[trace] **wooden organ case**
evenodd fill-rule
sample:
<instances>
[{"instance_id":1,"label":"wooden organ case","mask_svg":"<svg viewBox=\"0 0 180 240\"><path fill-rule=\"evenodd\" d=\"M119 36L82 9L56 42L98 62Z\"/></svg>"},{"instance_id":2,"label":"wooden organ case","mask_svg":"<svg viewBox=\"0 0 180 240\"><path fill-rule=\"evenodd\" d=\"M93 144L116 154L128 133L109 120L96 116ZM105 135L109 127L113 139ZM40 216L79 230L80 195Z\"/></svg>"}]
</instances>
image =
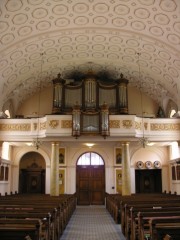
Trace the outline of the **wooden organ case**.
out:
<instances>
[{"instance_id":1,"label":"wooden organ case","mask_svg":"<svg viewBox=\"0 0 180 240\"><path fill-rule=\"evenodd\" d=\"M53 105L52 114L72 114L73 118L72 131L73 136L77 137L83 134L92 135L101 135L105 137L109 135L109 114L128 114L128 92L127 90L128 80L124 78L122 74L119 79L114 80L110 81L99 79L97 75L92 72L88 72L83 78L78 80L71 83L66 83L65 79L62 79L60 74L58 74L57 78L53 80Z\"/></svg>"}]
</instances>

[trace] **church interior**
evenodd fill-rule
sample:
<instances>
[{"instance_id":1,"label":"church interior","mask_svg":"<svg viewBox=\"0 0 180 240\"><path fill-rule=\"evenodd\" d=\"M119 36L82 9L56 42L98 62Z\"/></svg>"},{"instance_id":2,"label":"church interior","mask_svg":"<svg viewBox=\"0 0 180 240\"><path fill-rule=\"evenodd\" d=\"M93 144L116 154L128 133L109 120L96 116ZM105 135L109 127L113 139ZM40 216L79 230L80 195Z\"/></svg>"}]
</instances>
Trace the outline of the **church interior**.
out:
<instances>
[{"instance_id":1,"label":"church interior","mask_svg":"<svg viewBox=\"0 0 180 240\"><path fill-rule=\"evenodd\" d=\"M67 197L65 201L69 203L68 213L61 227L53 236L47 232L47 240L58 239L76 206L105 206L113 217L116 223L119 221L118 214L114 207L117 201L116 196L125 197L143 196L145 202L152 194L159 202L159 195L174 197L173 201L178 202L180 193L180 0L110 0L106 1L98 0L87 0L83 1L75 0L1 0L0 5L0 152L0 199L13 195L33 196L32 201L39 195L56 197L63 196ZM126 239L136 240L132 231L129 237L127 228L121 223L122 231Z\"/></svg>"}]
</instances>

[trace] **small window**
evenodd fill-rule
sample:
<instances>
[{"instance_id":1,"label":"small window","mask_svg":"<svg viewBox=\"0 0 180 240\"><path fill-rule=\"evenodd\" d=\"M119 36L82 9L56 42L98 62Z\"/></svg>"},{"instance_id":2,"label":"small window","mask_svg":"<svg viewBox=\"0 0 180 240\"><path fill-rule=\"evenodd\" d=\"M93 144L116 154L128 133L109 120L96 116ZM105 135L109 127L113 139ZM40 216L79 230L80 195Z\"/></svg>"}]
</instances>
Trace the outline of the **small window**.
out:
<instances>
[{"instance_id":1,"label":"small window","mask_svg":"<svg viewBox=\"0 0 180 240\"><path fill-rule=\"evenodd\" d=\"M84 154L78 159L77 165L104 165L104 162L101 156L96 153L92 152L88 152Z\"/></svg>"}]
</instances>

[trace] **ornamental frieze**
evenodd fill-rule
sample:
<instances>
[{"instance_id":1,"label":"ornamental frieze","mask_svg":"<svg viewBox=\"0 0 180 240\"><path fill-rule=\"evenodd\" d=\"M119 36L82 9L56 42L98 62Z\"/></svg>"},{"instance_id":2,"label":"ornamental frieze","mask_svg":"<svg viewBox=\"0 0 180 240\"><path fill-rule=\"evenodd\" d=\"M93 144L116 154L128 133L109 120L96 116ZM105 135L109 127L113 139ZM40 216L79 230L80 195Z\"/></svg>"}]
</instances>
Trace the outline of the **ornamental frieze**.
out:
<instances>
[{"instance_id":1,"label":"ornamental frieze","mask_svg":"<svg viewBox=\"0 0 180 240\"><path fill-rule=\"evenodd\" d=\"M61 123L61 128L72 128L72 120L62 120Z\"/></svg>"},{"instance_id":2,"label":"ornamental frieze","mask_svg":"<svg viewBox=\"0 0 180 240\"><path fill-rule=\"evenodd\" d=\"M44 123L40 123L40 130L46 130L46 122L42 122Z\"/></svg>"},{"instance_id":3,"label":"ornamental frieze","mask_svg":"<svg viewBox=\"0 0 180 240\"><path fill-rule=\"evenodd\" d=\"M30 131L31 129L31 124L0 124L0 131Z\"/></svg>"},{"instance_id":4,"label":"ornamental frieze","mask_svg":"<svg viewBox=\"0 0 180 240\"><path fill-rule=\"evenodd\" d=\"M120 120L110 120L110 128L120 128Z\"/></svg>"},{"instance_id":5,"label":"ornamental frieze","mask_svg":"<svg viewBox=\"0 0 180 240\"><path fill-rule=\"evenodd\" d=\"M132 127L132 124L133 126L132 120L123 120L122 123L124 128L128 129Z\"/></svg>"},{"instance_id":6,"label":"ornamental frieze","mask_svg":"<svg viewBox=\"0 0 180 240\"><path fill-rule=\"evenodd\" d=\"M169 131L180 130L180 125L178 124L171 124L165 123L167 124L163 123L165 124L159 124L157 123L155 124L156 123L150 125L150 129L153 131Z\"/></svg>"},{"instance_id":7,"label":"ornamental frieze","mask_svg":"<svg viewBox=\"0 0 180 240\"><path fill-rule=\"evenodd\" d=\"M135 129L140 130L141 130L141 122L135 122Z\"/></svg>"},{"instance_id":8,"label":"ornamental frieze","mask_svg":"<svg viewBox=\"0 0 180 240\"><path fill-rule=\"evenodd\" d=\"M54 129L56 129L58 127L59 123L59 121L57 120L51 120L49 124L50 127Z\"/></svg>"}]
</instances>

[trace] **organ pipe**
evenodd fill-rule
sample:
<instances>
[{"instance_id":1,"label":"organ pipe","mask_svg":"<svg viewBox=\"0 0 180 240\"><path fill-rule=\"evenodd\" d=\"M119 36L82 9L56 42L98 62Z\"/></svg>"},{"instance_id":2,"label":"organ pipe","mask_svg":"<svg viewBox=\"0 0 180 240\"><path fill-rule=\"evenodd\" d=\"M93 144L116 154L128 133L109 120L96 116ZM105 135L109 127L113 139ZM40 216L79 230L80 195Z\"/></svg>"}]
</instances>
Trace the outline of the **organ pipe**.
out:
<instances>
[{"instance_id":1,"label":"organ pipe","mask_svg":"<svg viewBox=\"0 0 180 240\"><path fill-rule=\"evenodd\" d=\"M128 114L128 97L127 90L128 80L123 77L123 74L121 74L121 78L117 80L118 84L118 88L119 104L119 113L122 114Z\"/></svg>"},{"instance_id":2,"label":"organ pipe","mask_svg":"<svg viewBox=\"0 0 180 240\"><path fill-rule=\"evenodd\" d=\"M62 104L63 92L64 82L65 82L61 77L61 73L60 75L59 73L57 78L53 80L53 108L52 113L54 114L61 113L62 111Z\"/></svg>"}]
</instances>

